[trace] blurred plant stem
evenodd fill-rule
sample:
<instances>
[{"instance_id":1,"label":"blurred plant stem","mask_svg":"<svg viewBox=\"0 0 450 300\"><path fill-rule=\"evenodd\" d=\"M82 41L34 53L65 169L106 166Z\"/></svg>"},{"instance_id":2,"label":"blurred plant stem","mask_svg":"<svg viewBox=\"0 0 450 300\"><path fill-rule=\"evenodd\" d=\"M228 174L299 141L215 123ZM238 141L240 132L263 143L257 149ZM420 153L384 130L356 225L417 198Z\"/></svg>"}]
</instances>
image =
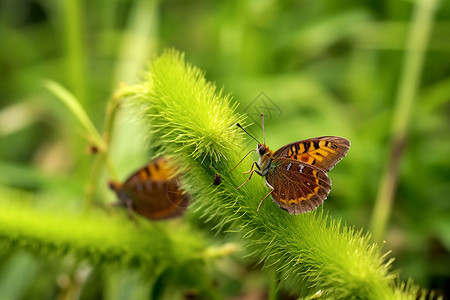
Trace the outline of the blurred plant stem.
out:
<instances>
[{"instance_id":1,"label":"blurred plant stem","mask_svg":"<svg viewBox=\"0 0 450 300\"><path fill-rule=\"evenodd\" d=\"M108 169L113 180L117 180L118 176L114 165L110 158L110 146L112 137L118 108L120 104L120 100L125 97L134 95L136 88L134 87L129 87L125 85L121 85L114 93L108 102L106 110L105 123L105 131L103 137L104 149L98 153L92 166L86 190L85 207L87 210L92 206L94 194L97 188L101 172L105 164Z\"/></svg>"},{"instance_id":2,"label":"blurred plant stem","mask_svg":"<svg viewBox=\"0 0 450 300\"><path fill-rule=\"evenodd\" d=\"M159 0L141 0L132 2L130 10L130 17L126 26L126 34L123 35L118 49L118 60L116 64L116 68L114 72L113 81L114 86L123 81L128 83L136 81L136 75L148 59L149 54L151 54L156 50L158 41L159 7Z\"/></svg>"},{"instance_id":3,"label":"blurred plant stem","mask_svg":"<svg viewBox=\"0 0 450 300\"><path fill-rule=\"evenodd\" d=\"M88 140L88 142L93 144L100 151L104 151L106 146L105 145L103 139L91 120L86 112L79 99L73 94L66 89L60 84L54 81L50 80L44 80L43 85L61 101L65 104L70 111L79 122L85 132L85 136Z\"/></svg>"},{"instance_id":4,"label":"blurred plant stem","mask_svg":"<svg viewBox=\"0 0 450 300\"><path fill-rule=\"evenodd\" d=\"M419 86L421 73L429 37L433 22L434 11L439 0L416 0L413 14L406 43L406 52L404 58L402 71L396 101L396 106L392 118L390 150L387 167L380 183L370 226L374 241L380 241L383 237L385 230L391 211L399 174L399 167L406 143L408 127L410 122L415 97Z\"/></svg>"},{"instance_id":5,"label":"blurred plant stem","mask_svg":"<svg viewBox=\"0 0 450 300\"><path fill-rule=\"evenodd\" d=\"M81 265L77 263L72 268L72 272L69 274L62 274L58 277L57 281L60 288L57 298L57 300L76 300L80 299L81 294L86 282L86 281L92 270L92 268L85 264Z\"/></svg>"},{"instance_id":6,"label":"blurred plant stem","mask_svg":"<svg viewBox=\"0 0 450 300\"><path fill-rule=\"evenodd\" d=\"M268 297L269 300L277 300L281 297L279 297L279 293L280 285L279 286L280 281L280 277L276 270L274 270L272 275L270 289Z\"/></svg>"},{"instance_id":7,"label":"blurred plant stem","mask_svg":"<svg viewBox=\"0 0 450 300\"><path fill-rule=\"evenodd\" d=\"M86 73L86 58L84 48L82 32L82 26L81 22L83 19L81 6L83 1L77 0L65 0L63 3L63 12L62 16L64 24L65 45L67 56L67 68L68 80L71 88L81 104L86 104L86 87L85 83Z\"/></svg>"},{"instance_id":8,"label":"blurred plant stem","mask_svg":"<svg viewBox=\"0 0 450 300\"><path fill-rule=\"evenodd\" d=\"M105 131L103 137L101 136L77 98L67 90L59 84L50 80L45 80L43 84L50 91L62 102L63 102L77 119L83 128L86 138L91 144L92 154L97 154L91 168L88 182L86 188L86 192L85 205L86 209L90 207L93 201L94 194L97 188L101 171L105 165L105 163L113 179L117 179L117 174L114 165L111 161L109 155L109 150L117 111L122 98L134 95L136 92L136 88L132 86L121 85L115 92L107 104L105 120Z\"/></svg>"}]
</instances>

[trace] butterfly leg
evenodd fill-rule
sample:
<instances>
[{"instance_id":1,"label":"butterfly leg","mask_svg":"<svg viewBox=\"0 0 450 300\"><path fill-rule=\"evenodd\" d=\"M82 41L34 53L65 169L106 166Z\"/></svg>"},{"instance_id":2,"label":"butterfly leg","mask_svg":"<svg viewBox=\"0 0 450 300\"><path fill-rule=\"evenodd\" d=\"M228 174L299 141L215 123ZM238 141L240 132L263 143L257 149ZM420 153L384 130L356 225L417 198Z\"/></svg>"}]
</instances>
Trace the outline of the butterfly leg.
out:
<instances>
[{"instance_id":1,"label":"butterfly leg","mask_svg":"<svg viewBox=\"0 0 450 300\"><path fill-rule=\"evenodd\" d=\"M252 176L255 171L254 169L253 171L251 171L249 178L242 184L237 188L238 190L243 186L250 180Z\"/></svg>"},{"instance_id":2,"label":"butterfly leg","mask_svg":"<svg viewBox=\"0 0 450 300\"><path fill-rule=\"evenodd\" d=\"M258 213L263 202L267 197L273 193L274 189L271 185L266 182L266 184L271 190L260 202L257 209L257 211Z\"/></svg>"},{"instance_id":3,"label":"butterfly leg","mask_svg":"<svg viewBox=\"0 0 450 300\"><path fill-rule=\"evenodd\" d=\"M250 180L252 176L255 172L260 175L262 176L261 172L258 170L253 170L253 166L256 165L258 168L259 170L259 164L258 166L257 162L254 162L250 171L246 172L247 174L250 173L250 175L248 179L236 189L240 189L243 186Z\"/></svg>"},{"instance_id":4,"label":"butterfly leg","mask_svg":"<svg viewBox=\"0 0 450 300\"><path fill-rule=\"evenodd\" d=\"M254 162L253 163L250 170L242 173L244 174L248 174L252 172L255 165L257 165L255 166L259 169L257 170L260 170L260 168L257 162L256 161Z\"/></svg>"}]
</instances>

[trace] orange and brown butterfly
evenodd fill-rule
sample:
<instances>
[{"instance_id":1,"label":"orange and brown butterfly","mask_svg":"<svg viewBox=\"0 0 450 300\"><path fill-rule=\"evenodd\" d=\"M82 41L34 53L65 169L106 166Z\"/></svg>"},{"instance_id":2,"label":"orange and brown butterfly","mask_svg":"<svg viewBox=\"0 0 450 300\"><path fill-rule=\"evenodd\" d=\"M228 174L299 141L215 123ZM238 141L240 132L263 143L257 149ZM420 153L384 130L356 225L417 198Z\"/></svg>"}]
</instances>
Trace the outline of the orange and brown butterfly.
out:
<instances>
[{"instance_id":1,"label":"orange and brown butterfly","mask_svg":"<svg viewBox=\"0 0 450 300\"><path fill-rule=\"evenodd\" d=\"M291 214L295 215L311 211L321 205L327 197L331 189L331 181L327 174L347 153L350 147L350 141L342 137L330 136L326 136L308 139L295 142L285 145L274 152L268 148L265 142L264 123L264 117L261 113L264 138L264 143L262 144L255 138L243 129L239 123L237 125L258 142L256 151L260 156L259 161L253 163L251 169L246 173L250 173L249 177L238 189L250 180L254 172L265 177L265 183L271 190L261 201L257 210L258 212L262 203L270 194L279 207ZM246 156L250 153L256 150L251 150ZM252 169L256 166L257 169Z\"/></svg>"},{"instance_id":2,"label":"orange and brown butterfly","mask_svg":"<svg viewBox=\"0 0 450 300\"><path fill-rule=\"evenodd\" d=\"M133 211L142 216L152 220L168 219L182 215L185 211L190 201L190 196L182 191L178 181L178 177L174 176L175 170L165 157L161 157L153 160L144 167L138 170L134 173L123 183L113 182L109 182L109 186L116 194L119 200L118 206L127 207L130 212Z\"/></svg>"}]
</instances>

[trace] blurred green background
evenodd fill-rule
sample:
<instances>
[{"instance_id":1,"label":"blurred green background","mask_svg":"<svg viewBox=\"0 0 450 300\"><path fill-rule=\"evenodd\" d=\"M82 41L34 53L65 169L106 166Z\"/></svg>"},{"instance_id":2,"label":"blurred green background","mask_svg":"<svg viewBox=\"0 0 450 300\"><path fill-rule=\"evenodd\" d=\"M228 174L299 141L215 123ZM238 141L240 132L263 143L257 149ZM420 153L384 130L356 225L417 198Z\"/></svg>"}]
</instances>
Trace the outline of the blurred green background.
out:
<instances>
[{"instance_id":1,"label":"blurred green background","mask_svg":"<svg viewBox=\"0 0 450 300\"><path fill-rule=\"evenodd\" d=\"M238 112L248 114L252 133L262 138L258 114L265 112L267 144L274 150L292 141L323 135L343 136L351 140L352 146L347 156L330 174L334 186L324 208L331 215L359 228L369 229L376 198L389 163L392 126L399 115L409 113L402 106L395 112L399 91L405 79L405 49L412 22L420 27L420 21L414 18L414 11L426 10L427 0L418 7L413 1L366 0L278 1L273 0L195 1L110 0L86 1L24 1L2 0L0 8L0 185L21 189L66 203L81 204L92 159L88 152L88 145L74 117L42 84L42 79L51 79L60 83L76 95L98 128L103 126L106 102L121 83L131 84L138 83L148 61L164 48L173 47L186 53L186 60L206 71L206 78L214 82L239 103ZM450 296L450 1L441 1L436 5L429 37L421 45L427 49L417 85L404 87L413 91L414 102L407 128L407 142L399 160L398 184L390 217L383 239L395 258L393 268L400 270L401 279L413 278L420 285ZM59 259L40 259L25 253L0 253L0 299L57 299L66 263ZM149 158L142 129L125 110L119 116L111 154L122 180ZM100 288L93 283L102 275L93 271L83 291L83 299L128 299L126 291L134 286L123 282L122 295L112 292L104 281ZM114 197L105 187L96 193L99 201L112 202ZM103 174L104 181L111 175Z\"/></svg>"}]
</instances>

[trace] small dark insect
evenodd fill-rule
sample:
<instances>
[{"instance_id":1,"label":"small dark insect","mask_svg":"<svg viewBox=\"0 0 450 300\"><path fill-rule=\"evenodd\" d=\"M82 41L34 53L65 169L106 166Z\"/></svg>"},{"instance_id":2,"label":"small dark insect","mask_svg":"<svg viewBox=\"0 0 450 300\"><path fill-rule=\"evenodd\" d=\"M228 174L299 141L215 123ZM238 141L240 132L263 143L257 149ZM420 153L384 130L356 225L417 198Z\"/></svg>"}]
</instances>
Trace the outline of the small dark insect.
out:
<instances>
[{"instance_id":1,"label":"small dark insect","mask_svg":"<svg viewBox=\"0 0 450 300\"><path fill-rule=\"evenodd\" d=\"M95 145L92 145L92 144L88 146L88 150L89 154L97 154L99 152L99 148Z\"/></svg>"},{"instance_id":2,"label":"small dark insect","mask_svg":"<svg viewBox=\"0 0 450 300\"><path fill-rule=\"evenodd\" d=\"M221 181L221 177L220 175L216 173L215 176L213 183L213 184L217 186L221 184L222 180Z\"/></svg>"},{"instance_id":3,"label":"small dark insect","mask_svg":"<svg viewBox=\"0 0 450 300\"><path fill-rule=\"evenodd\" d=\"M174 169L170 167L166 159L162 157L151 161L151 162L131 175L124 183L113 182L109 182L109 186L116 194L119 200L118 206L127 207L130 213L135 212L140 215L151 220L156 220L173 218L181 215L185 212L190 200L190 196L182 191L178 182L178 178L174 176Z\"/></svg>"}]
</instances>

